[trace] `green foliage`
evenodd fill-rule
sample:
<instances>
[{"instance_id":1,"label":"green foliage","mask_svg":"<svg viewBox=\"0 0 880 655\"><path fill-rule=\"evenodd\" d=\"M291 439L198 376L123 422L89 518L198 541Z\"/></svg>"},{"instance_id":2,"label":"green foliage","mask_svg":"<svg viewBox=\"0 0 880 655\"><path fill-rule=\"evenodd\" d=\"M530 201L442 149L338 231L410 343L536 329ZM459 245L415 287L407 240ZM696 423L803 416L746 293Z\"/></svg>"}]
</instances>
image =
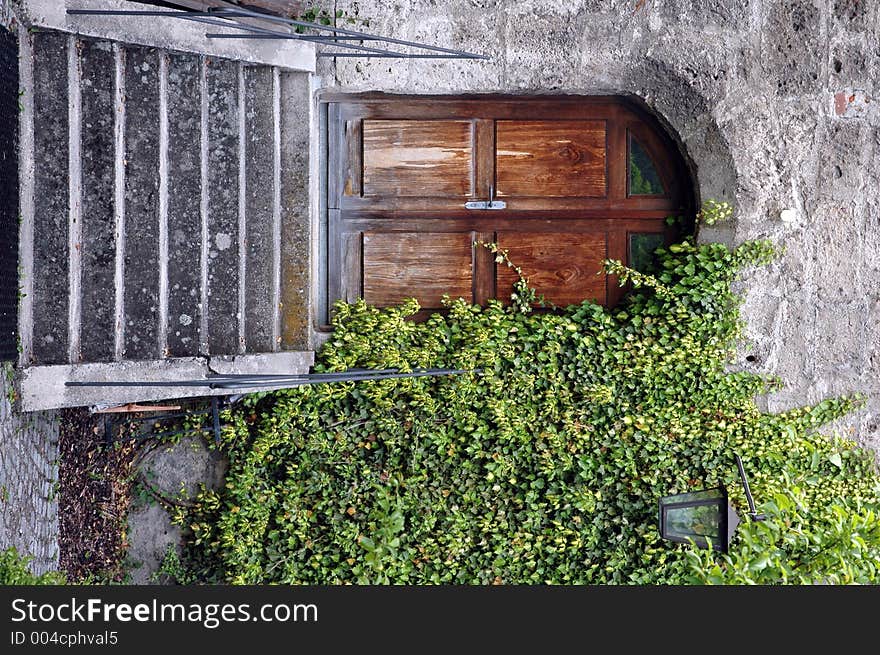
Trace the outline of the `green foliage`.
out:
<instances>
[{"instance_id":1,"label":"green foliage","mask_svg":"<svg viewBox=\"0 0 880 655\"><path fill-rule=\"evenodd\" d=\"M233 583L550 583L823 582L876 581L878 556L878 477L871 458L850 442L816 434L816 427L846 414L862 401L855 395L773 415L757 409L753 396L779 387L779 380L728 370L741 325L731 285L739 269L769 261L774 251L768 242L750 242L735 249L686 241L658 251L655 270L637 272L611 261L607 266L635 288L615 310L587 302L550 312L529 311L537 296L522 293L509 308L493 300L484 309L456 300L421 324L406 320L419 308L414 300L386 310L362 303L337 303L332 337L319 353L316 369L448 367L473 371L461 376L322 385L251 396L227 416L222 445L231 462L223 489L201 493L197 509L180 517L192 528L194 549L212 561L220 578ZM742 524L728 556L662 541L656 528L659 497L725 483L742 516L747 505L738 481L734 453L741 454L767 522Z\"/></svg>"},{"instance_id":2,"label":"green foliage","mask_svg":"<svg viewBox=\"0 0 880 655\"><path fill-rule=\"evenodd\" d=\"M630 145L629 168L629 194L634 195L645 195L664 194L664 189L662 183L654 165L649 156L634 139Z\"/></svg>"},{"instance_id":3,"label":"green foliage","mask_svg":"<svg viewBox=\"0 0 880 655\"><path fill-rule=\"evenodd\" d=\"M510 297L511 305L515 311L525 314L531 313L534 304L543 307L552 307L558 309L535 290L530 284L522 269L509 259L509 250L499 248L497 243L486 243L477 240L474 245L486 248L495 255L495 264L503 264L510 268L516 273L518 278L514 283Z\"/></svg>"},{"instance_id":4,"label":"green foliage","mask_svg":"<svg viewBox=\"0 0 880 655\"><path fill-rule=\"evenodd\" d=\"M29 556L19 554L15 547L10 547L0 552L0 585L4 586L19 585L56 585L65 583L65 578L63 574L56 572L48 572L41 575L34 575L28 568L28 564L33 558Z\"/></svg>"},{"instance_id":5,"label":"green foliage","mask_svg":"<svg viewBox=\"0 0 880 655\"><path fill-rule=\"evenodd\" d=\"M343 19L348 23L355 23L354 18L339 8L334 14L326 8L316 6L303 10L301 14L292 13L288 16L295 20L326 26L334 25L334 18L338 20ZM308 28L301 26L296 26L293 31L300 34L305 33Z\"/></svg>"},{"instance_id":6,"label":"green foliage","mask_svg":"<svg viewBox=\"0 0 880 655\"><path fill-rule=\"evenodd\" d=\"M314 7L306 10L300 15L292 17L296 20L328 26L333 24L333 15L327 9ZM297 26L294 31L298 33L304 33L306 28L301 26ZM336 15L341 16L341 12Z\"/></svg>"},{"instance_id":7,"label":"green foliage","mask_svg":"<svg viewBox=\"0 0 880 655\"><path fill-rule=\"evenodd\" d=\"M729 202L710 199L704 203L698 216L698 221L703 224L710 225L729 219L733 214L733 209Z\"/></svg>"},{"instance_id":8,"label":"green foliage","mask_svg":"<svg viewBox=\"0 0 880 655\"><path fill-rule=\"evenodd\" d=\"M188 585L198 583L197 572L192 569L190 563L181 558L180 554L174 544L169 544L166 549L165 553L159 567L150 577L152 582L157 583L169 583L177 585Z\"/></svg>"},{"instance_id":9,"label":"green foliage","mask_svg":"<svg viewBox=\"0 0 880 655\"><path fill-rule=\"evenodd\" d=\"M877 584L880 564L880 519L877 501L878 489L869 464L861 452L844 447L830 454L813 451L810 460L843 474L860 476L857 480L840 481L829 489L817 490L817 475L805 475L797 484L788 478L786 487L762 505L769 515L768 521L749 523L740 528L739 547L717 559L696 551L688 554L695 581L717 584L771 584L780 583L803 584ZM851 465L844 461L851 458L857 460Z\"/></svg>"}]
</instances>

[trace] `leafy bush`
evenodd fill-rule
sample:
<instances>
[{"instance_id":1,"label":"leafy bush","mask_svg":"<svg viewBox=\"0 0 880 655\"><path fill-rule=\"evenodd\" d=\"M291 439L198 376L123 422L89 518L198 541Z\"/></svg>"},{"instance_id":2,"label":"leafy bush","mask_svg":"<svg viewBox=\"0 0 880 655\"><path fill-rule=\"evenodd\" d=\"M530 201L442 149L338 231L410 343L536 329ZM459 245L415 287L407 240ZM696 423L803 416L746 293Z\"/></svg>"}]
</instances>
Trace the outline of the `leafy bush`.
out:
<instances>
[{"instance_id":1,"label":"leafy bush","mask_svg":"<svg viewBox=\"0 0 880 655\"><path fill-rule=\"evenodd\" d=\"M29 556L20 555L15 547L10 547L0 552L0 585L6 586L15 585L48 585L65 584L65 579L62 573L55 572L48 572L41 575L34 575L28 568L28 563L33 559Z\"/></svg>"},{"instance_id":2,"label":"leafy bush","mask_svg":"<svg viewBox=\"0 0 880 655\"><path fill-rule=\"evenodd\" d=\"M774 249L766 242L750 242L731 251L719 244L696 246L687 241L660 251L651 276L608 261L607 266L635 287L621 306L610 310L588 302L552 312L531 312L535 294L520 293L510 308L492 300L486 308L450 301L447 313L417 324L406 319L419 308L414 301L393 309L378 309L361 302L337 305L332 338L319 353L317 369L449 367L474 371L466 375L313 386L251 397L245 408L230 415L223 443L231 462L223 490L202 493L198 509L187 516L198 554L213 559L221 578L234 583L497 583L876 582L878 551L878 478L871 457L850 442L814 433L817 427L852 410L861 400L856 396L838 398L775 415L759 411L753 396L779 387L779 381L728 369L741 326L731 284L740 268L769 261ZM735 463L735 452L742 454L754 492L769 520L742 524L727 556L661 540L656 526L659 497L725 483L740 511L746 506Z\"/></svg>"}]
</instances>

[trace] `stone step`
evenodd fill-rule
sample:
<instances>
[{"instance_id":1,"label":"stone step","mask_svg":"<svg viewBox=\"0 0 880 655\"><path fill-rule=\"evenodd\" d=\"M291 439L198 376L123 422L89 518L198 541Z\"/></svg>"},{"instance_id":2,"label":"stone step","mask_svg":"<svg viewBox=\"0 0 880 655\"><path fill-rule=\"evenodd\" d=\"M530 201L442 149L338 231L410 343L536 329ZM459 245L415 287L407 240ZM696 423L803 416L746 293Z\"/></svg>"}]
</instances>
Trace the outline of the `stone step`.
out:
<instances>
[{"instance_id":1,"label":"stone step","mask_svg":"<svg viewBox=\"0 0 880 655\"><path fill-rule=\"evenodd\" d=\"M79 359L86 361L112 361L115 357L116 309L115 279L116 275L115 201L116 156L115 116L116 112L115 91L116 56L112 45L106 42L84 41L79 44L80 66L80 150L81 170L80 293L79 317L87 317L88 328L79 332Z\"/></svg>"},{"instance_id":2,"label":"stone step","mask_svg":"<svg viewBox=\"0 0 880 655\"><path fill-rule=\"evenodd\" d=\"M0 361L14 361L18 355L18 321L19 287L17 283L19 260L18 256L19 246L18 239L12 237L17 234L19 225L18 143L18 129L20 118L18 43L16 30L10 31L0 24L0 121L4 127L0 131L0 180L4 180L0 187L0 232L5 236L0 242L0 291Z\"/></svg>"},{"instance_id":3,"label":"stone step","mask_svg":"<svg viewBox=\"0 0 880 655\"><path fill-rule=\"evenodd\" d=\"M240 142L239 67L235 62L210 59L205 62L207 105L207 280L206 310L207 314L207 351L213 353L238 353L243 347L240 328L240 251L239 231L240 213L240 147L244 144Z\"/></svg>"},{"instance_id":4,"label":"stone step","mask_svg":"<svg viewBox=\"0 0 880 655\"><path fill-rule=\"evenodd\" d=\"M33 122L33 249L30 288L33 295L32 326L32 357L38 363L55 364L69 361L69 251L70 184L69 167L69 43L73 38L61 33L36 33L32 39L33 56L32 60L33 84L32 97L24 100L32 102Z\"/></svg>"},{"instance_id":5,"label":"stone step","mask_svg":"<svg viewBox=\"0 0 880 655\"><path fill-rule=\"evenodd\" d=\"M28 366L271 352L280 350L281 242L281 73L273 67L84 38L53 32L38 32L32 36L33 234L31 300L29 342L21 361Z\"/></svg>"},{"instance_id":6,"label":"stone step","mask_svg":"<svg viewBox=\"0 0 880 655\"><path fill-rule=\"evenodd\" d=\"M167 176L175 182L168 185L167 196L168 235L167 240L167 323L166 327L167 355L173 357L193 356L201 353L202 333L202 85L202 69L200 58L192 55L169 54L167 68L167 121L168 135Z\"/></svg>"},{"instance_id":7,"label":"stone step","mask_svg":"<svg viewBox=\"0 0 880 655\"><path fill-rule=\"evenodd\" d=\"M278 292L277 263L272 255L276 245L280 246L280 203L278 191L280 172L278 135L276 131L275 100L278 82L273 70L264 66L256 67L248 66L243 68L245 141L244 159L247 163L244 176L245 188L245 243L244 326L245 350L249 352L263 352L275 350L277 341L277 331L275 319L278 313Z\"/></svg>"},{"instance_id":8,"label":"stone step","mask_svg":"<svg viewBox=\"0 0 880 655\"><path fill-rule=\"evenodd\" d=\"M122 212L123 238L123 348L123 359L147 360L160 358L159 338L160 272L160 130L159 79L160 55L157 49L132 47L124 52L124 205Z\"/></svg>"}]
</instances>

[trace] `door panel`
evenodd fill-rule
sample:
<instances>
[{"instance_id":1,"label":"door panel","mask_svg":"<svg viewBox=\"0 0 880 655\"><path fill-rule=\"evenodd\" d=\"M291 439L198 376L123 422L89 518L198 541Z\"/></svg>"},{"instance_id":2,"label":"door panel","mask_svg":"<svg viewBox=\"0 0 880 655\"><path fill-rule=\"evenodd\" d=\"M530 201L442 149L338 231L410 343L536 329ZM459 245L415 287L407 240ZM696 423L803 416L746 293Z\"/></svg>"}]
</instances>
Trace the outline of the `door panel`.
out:
<instances>
[{"instance_id":1,"label":"door panel","mask_svg":"<svg viewBox=\"0 0 880 655\"><path fill-rule=\"evenodd\" d=\"M511 261L521 269L531 285L549 301L559 306L581 303L585 299L590 299L602 304L606 303L606 279L602 269L602 261L607 257L606 233L585 233L575 234L564 232L527 233L515 232L498 232L497 239L499 248L506 250ZM497 264L497 293L499 297L509 298L518 276L512 269L504 264Z\"/></svg>"},{"instance_id":2,"label":"door panel","mask_svg":"<svg viewBox=\"0 0 880 655\"><path fill-rule=\"evenodd\" d=\"M363 120L363 192L364 196L419 197L444 196L469 197L473 189L473 148L472 125L470 121L451 120Z\"/></svg>"},{"instance_id":3,"label":"door panel","mask_svg":"<svg viewBox=\"0 0 880 655\"><path fill-rule=\"evenodd\" d=\"M570 120L516 121L501 120L496 123L496 175L498 196L577 197L606 197L606 122L596 120L582 121Z\"/></svg>"},{"instance_id":4,"label":"door panel","mask_svg":"<svg viewBox=\"0 0 880 655\"><path fill-rule=\"evenodd\" d=\"M368 302L382 306L397 304L407 298L415 297L423 309L438 309L442 307L441 299L445 292L453 298L463 297L469 301L473 300L473 236L471 232L461 233L401 232L364 232L363 237L363 297Z\"/></svg>"}]
</instances>

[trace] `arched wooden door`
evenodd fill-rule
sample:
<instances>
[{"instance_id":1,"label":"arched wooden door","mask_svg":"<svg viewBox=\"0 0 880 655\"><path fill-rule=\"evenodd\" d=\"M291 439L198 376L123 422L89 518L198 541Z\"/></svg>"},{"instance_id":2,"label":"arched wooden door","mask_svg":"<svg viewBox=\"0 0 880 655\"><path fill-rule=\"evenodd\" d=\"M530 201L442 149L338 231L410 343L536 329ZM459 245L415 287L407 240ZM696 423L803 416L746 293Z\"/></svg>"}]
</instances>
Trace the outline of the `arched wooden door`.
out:
<instances>
[{"instance_id":1,"label":"arched wooden door","mask_svg":"<svg viewBox=\"0 0 880 655\"><path fill-rule=\"evenodd\" d=\"M367 95L335 98L328 103L328 299L361 297L380 306L396 304L406 297L415 297L426 311L440 308L443 293L481 304L491 297L508 298L515 278L508 267L496 264L488 250L473 247L474 241L497 242L547 299L562 307L588 298L609 306L618 302L621 292L616 281L601 273L604 258L620 259L638 267L640 258L674 236L664 219L693 212L687 172L674 146L650 117L626 100L614 97L413 97Z\"/></svg>"}]
</instances>

